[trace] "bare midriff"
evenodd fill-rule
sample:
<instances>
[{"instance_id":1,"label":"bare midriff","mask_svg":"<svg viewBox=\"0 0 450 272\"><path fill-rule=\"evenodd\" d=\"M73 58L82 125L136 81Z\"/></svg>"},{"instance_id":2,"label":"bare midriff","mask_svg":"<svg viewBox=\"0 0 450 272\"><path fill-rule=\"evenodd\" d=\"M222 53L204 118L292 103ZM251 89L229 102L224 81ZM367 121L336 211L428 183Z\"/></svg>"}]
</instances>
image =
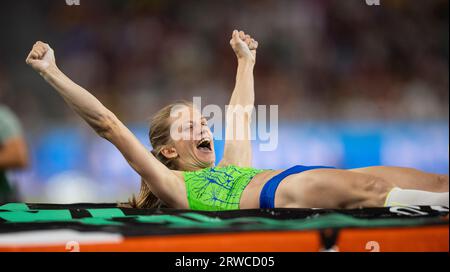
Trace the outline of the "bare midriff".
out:
<instances>
[{"instance_id":1,"label":"bare midriff","mask_svg":"<svg viewBox=\"0 0 450 272\"><path fill-rule=\"evenodd\" d=\"M284 170L268 170L255 175L252 179L243 192L240 201L240 209L258 209L260 206L259 200L261 191L264 186L270 179L283 171Z\"/></svg>"}]
</instances>

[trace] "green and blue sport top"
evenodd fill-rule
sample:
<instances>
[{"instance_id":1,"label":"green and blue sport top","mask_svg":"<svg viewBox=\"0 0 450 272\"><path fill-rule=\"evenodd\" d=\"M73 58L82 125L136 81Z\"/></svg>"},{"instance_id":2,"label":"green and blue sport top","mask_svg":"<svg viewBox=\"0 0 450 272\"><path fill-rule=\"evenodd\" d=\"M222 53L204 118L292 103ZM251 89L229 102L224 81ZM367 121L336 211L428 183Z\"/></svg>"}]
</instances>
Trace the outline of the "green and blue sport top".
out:
<instances>
[{"instance_id":1,"label":"green and blue sport top","mask_svg":"<svg viewBox=\"0 0 450 272\"><path fill-rule=\"evenodd\" d=\"M264 171L266 171L248 167L240 167L229 165L231 166L206 168L198 171L190 172L183 172L187 192L187 196L190 209L195 210L214 211L231 210L235 210L239 209L239 205L242 193L255 175Z\"/></svg>"}]
</instances>

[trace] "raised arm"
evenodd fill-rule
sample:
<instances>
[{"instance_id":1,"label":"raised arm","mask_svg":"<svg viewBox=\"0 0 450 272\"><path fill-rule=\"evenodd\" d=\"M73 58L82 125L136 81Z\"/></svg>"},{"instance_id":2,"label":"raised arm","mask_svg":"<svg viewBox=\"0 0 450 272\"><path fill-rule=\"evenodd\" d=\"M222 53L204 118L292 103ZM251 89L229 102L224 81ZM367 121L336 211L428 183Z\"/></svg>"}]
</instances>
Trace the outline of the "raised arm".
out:
<instances>
[{"instance_id":1,"label":"raised arm","mask_svg":"<svg viewBox=\"0 0 450 272\"><path fill-rule=\"evenodd\" d=\"M53 51L48 44L37 42L34 46L26 60L27 64L40 73L43 78L60 94L70 107L84 119L95 131L100 136L106 139L115 145L125 158L133 169L147 182L150 189L164 202L174 208L182 208L187 207L187 201L185 195L185 187L178 177L161 163L145 148L125 125L110 111L91 94L87 91L72 81L60 71L56 65Z\"/></svg>"},{"instance_id":2,"label":"raised arm","mask_svg":"<svg viewBox=\"0 0 450 272\"><path fill-rule=\"evenodd\" d=\"M252 163L251 135L250 132L251 114L254 107L254 84L253 71L256 59L256 50L259 44L254 39L247 35L242 31L234 30L232 36L230 43L237 57L238 63L235 87L230 100L226 118L226 130L224 156L219 166L231 165L230 164L243 167L250 167Z\"/></svg>"}]
</instances>

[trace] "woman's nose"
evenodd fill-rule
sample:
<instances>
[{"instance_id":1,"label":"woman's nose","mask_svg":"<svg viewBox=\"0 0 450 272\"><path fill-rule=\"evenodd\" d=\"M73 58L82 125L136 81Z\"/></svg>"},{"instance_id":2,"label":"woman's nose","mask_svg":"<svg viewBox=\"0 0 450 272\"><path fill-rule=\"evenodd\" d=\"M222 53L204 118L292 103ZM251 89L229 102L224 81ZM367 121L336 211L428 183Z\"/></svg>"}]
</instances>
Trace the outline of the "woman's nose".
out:
<instances>
[{"instance_id":1,"label":"woman's nose","mask_svg":"<svg viewBox=\"0 0 450 272\"><path fill-rule=\"evenodd\" d=\"M201 130L201 135L204 136L209 136L210 134L210 132L208 128L203 127Z\"/></svg>"},{"instance_id":2,"label":"woman's nose","mask_svg":"<svg viewBox=\"0 0 450 272\"><path fill-rule=\"evenodd\" d=\"M200 140L205 134L204 130L202 129L204 128L197 127L194 131L194 135L197 140Z\"/></svg>"}]
</instances>

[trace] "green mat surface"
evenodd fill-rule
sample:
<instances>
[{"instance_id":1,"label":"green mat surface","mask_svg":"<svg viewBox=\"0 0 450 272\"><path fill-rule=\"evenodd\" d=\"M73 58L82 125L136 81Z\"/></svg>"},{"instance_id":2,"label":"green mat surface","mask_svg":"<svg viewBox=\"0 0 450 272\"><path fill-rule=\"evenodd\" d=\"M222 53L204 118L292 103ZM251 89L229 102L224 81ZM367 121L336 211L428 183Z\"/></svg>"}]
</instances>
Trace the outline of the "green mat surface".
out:
<instances>
[{"instance_id":1,"label":"green mat surface","mask_svg":"<svg viewBox=\"0 0 450 272\"><path fill-rule=\"evenodd\" d=\"M335 228L362 228L403 227L442 224L449 224L443 218L448 215L448 207L432 207L426 206L416 207L375 208L369 209L347 210L302 209L243 210L218 212L204 212L168 209L137 209L119 208L114 204L77 204L67 205L45 204L8 203L0 206L0 233L8 233L20 231L67 228L82 231L97 231L114 232L129 236L140 235L190 233L251 231L258 230L301 230Z\"/></svg>"}]
</instances>

